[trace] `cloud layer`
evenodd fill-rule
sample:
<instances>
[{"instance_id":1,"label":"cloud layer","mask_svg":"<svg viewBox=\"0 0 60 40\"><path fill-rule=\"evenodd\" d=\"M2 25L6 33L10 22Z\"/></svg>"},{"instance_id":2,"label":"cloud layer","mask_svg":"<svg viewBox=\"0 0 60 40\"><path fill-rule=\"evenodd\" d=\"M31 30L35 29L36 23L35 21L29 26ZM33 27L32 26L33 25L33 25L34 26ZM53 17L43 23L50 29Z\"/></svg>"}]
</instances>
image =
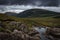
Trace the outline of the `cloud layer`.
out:
<instances>
[{"instance_id":1,"label":"cloud layer","mask_svg":"<svg viewBox=\"0 0 60 40\"><path fill-rule=\"evenodd\" d=\"M41 6L59 6L60 5L60 1L59 3L60 0L4 0L0 0L0 5L28 5Z\"/></svg>"},{"instance_id":2,"label":"cloud layer","mask_svg":"<svg viewBox=\"0 0 60 40\"><path fill-rule=\"evenodd\" d=\"M45 7L41 6L41 7L28 5L24 6L26 5L13 5L7 6L1 5L0 8L0 13L9 12L16 12L17 13L30 9L38 8L39 9L44 9L57 12L60 12L60 7Z\"/></svg>"}]
</instances>

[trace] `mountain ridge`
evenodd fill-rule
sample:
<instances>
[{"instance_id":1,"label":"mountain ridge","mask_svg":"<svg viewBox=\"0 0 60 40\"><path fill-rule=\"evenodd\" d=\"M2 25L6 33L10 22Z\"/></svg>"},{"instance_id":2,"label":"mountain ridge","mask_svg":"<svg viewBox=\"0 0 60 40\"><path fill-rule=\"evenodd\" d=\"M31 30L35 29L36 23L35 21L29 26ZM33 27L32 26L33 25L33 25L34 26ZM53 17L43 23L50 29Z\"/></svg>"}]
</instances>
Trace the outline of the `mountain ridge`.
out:
<instances>
[{"instance_id":1,"label":"mountain ridge","mask_svg":"<svg viewBox=\"0 0 60 40\"><path fill-rule=\"evenodd\" d=\"M60 13L55 12L42 9L31 9L24 11L18 14L17 16L20 17L47 17L57 15L57 16L60 15Z\"/></svg>"},{"instance_id":2,"label":"mountain ridge","mask_svg":"<svg viewBox=\"0 0 60 40\"><path fill-rule=\"evenodd\" d=\"M19 13L19 14L12 12L6 12L5 14L9 16L14 16L22 18L35 17L59 17L60 19L60 13L47 10L43 9L29 9L27 10L26 10L22 12Z\"/></svg>"}]
</instances>

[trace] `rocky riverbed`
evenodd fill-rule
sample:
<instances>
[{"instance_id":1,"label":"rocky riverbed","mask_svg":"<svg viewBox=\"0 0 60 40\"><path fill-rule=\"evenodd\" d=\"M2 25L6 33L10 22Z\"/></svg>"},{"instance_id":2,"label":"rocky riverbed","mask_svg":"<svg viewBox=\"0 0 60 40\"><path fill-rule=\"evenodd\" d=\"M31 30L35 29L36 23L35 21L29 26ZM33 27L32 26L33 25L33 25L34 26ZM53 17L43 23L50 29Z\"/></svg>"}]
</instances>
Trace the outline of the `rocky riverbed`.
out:
<instances>
[{"instance_id":1,"label":"rocky riverbed","mask_svg":"<svg viewBox=\"0 0 60 40\"><path fill-rule=\"evenodd\" d=\"M0 32L0 40L40 40L40 37L38 32L36 31L32 31L28 33L24 33L23 31L19 31L15 29L13 32L9 33L4 32Z\"/></svg>"},{"instance_id":2,"label":"rocky riverbed","mask_svg":"<svg viewBox=\"0 0 60 40\"><path fill-rule=\"evenodd\" d=\"M24 31L20 31L16 29L12 32L10 33L4 32L0 32L0 40L60 40L60 29L58 28L48 28L48 30L44 31L43 27L42 29L36 29L39 31L33 30L32 30L27 33L23 32Z\"/></svg>"},{"instance_id":3,"label":"rocky riverbed","mask_svg":"<svg viewBox=\"0 0 60 40\"><path fill-rule=\"evenodd\" d=\"M5 24L2 22L0 23L0 40L60 40L60 28L59 27L43 27L43 26L33 26L31 28L28 27L28 28L26 24L23 23L20 23L20 22L11 21L10 22L5 20L4 22L5 22ZM5 24L7 24L6 26ZM5 22L6 21L6 22Z\"/></svg>"}]
</instances>

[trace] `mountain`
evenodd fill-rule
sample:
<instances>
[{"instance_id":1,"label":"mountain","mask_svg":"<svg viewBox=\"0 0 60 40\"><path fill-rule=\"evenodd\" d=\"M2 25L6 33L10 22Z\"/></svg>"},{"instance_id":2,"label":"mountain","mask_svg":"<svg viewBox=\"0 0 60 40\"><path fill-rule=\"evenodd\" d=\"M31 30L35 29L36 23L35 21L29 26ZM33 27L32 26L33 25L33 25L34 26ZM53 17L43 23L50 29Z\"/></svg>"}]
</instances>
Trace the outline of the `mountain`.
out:
<instances>
[{"instance_id":1,"label":"mountain","mask_svg":"<svg viewBox=\"0 0 60 40\"><path fill-rule=\"evenodd\" d=\"M55 12L42 9L30 9L25 11L24 11L18 14L17 16L20 17L24 17L22 18L27 17L53 17L60 16L60 13Z\"/></svg>"},{"instance_id":2,"label":"mountain","mask_svg":"<svg viewBox=\"0 0 60 40\"><path fill-rule=\"evenodd\" d=\"M11 12L6 12L5 14L9 16L17 16L17 13Z\"/></svg>"},{"instance_id":3,"label":"mountain","mask_svg":"<svg viewBox=\"0 0 60 40\"><path fill-rule=\"evenodd\" d=\"M30 10L26 10L24 11L19 13L19 14L12 12L6 12L5 14L9 16L14 16L18 17L22 18L20 17L24 18L35 17L49 17L60 18L60 13L47 10L43 9L28 9Z\"/></svg>"}]
</instances>

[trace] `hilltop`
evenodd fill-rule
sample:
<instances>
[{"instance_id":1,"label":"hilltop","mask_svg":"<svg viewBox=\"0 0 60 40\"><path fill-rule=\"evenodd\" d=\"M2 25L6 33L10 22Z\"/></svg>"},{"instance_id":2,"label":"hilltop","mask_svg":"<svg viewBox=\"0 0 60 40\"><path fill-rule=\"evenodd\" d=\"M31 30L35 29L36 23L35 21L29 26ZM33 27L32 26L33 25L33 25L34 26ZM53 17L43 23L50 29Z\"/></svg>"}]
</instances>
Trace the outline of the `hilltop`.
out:
<instances>
[{"instance_id":1,"label":"hilltop","mask_svg":"<svg viewBox=\"0 0 60 40\"><path fill-rule=\"evenodd\" d=\"M25 18L26 17L27 18L28 17L32 18L30 17L53 17L60 16L60 13L55 12L42 9L31 9L24 11L20 13L16 16Z\"/></svg>"},{"instance_id":2,"label":"hilltop","mask_svg":"<svg viewBox=\"0 0 60 40\"><path fill-rule=\"evenodd\" d=\"M6 12L5 14L10 16L14 16L22 18L30 18L43 17L49 17L60 18L60 13L47 10L43 9L29 9L27 10L26 10L17 14L18 13L10 12Z\"/></svg>"}]
</instances>

